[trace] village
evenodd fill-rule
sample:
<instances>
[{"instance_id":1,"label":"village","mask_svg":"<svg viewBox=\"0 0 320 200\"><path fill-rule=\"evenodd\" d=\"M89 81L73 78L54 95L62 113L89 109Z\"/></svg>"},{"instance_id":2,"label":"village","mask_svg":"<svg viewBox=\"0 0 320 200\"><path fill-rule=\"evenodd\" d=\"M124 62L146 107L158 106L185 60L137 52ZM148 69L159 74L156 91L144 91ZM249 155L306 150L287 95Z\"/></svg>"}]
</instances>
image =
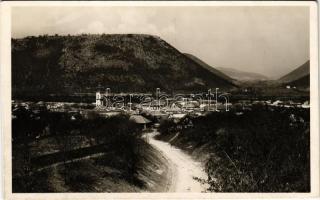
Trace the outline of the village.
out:
<instances>
[{"instance_id":1,"label":"village","mask_svg":"<svg viewBox=\"0 0 320 200\"><path fill-rule=\"evenodd\" d=\"M204 116L212 112L233 112L237 115L242 115L244 111L251 111L253 106L260 106L265 107L272 111L275 108L282 108L286 109L293 108L310 109L309 101L277 100L242 100L244 99L230 101L231 93L218 93L219 87L212 93L210 88L206 93L194 94L185 94L169 95L157 88L155 94L149 93L112 93L109 87L104 91L100 90L95 93L95 102L90 103L86 102L47 102L41 101L37 102L13 100L12 105L13 110L12 117L14 119L16 110L22 108L29 110L36 114L44 111L64 113L68 113L73 121L80 116L87 119L92 115L98 115L105 118L122 114L129 115L131 120L145 128L151 123L150 119L158 123L162 120L167 119L173 120L176 124L187 117L195 117Z\"/></svg>"}]
</instances>

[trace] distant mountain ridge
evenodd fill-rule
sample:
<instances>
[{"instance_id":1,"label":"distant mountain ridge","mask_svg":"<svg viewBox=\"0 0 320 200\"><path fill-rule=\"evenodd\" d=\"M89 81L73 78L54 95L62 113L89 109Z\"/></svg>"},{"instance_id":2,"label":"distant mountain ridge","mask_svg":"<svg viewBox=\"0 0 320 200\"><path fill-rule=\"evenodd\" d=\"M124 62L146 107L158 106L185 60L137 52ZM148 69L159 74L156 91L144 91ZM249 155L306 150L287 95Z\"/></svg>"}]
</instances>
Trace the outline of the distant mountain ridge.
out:
<instances>
[{"instance_id":1,"label":"distant mountain ridge","mask_svg":"<svg viewBox=\"0 0 320 200\"><path fill-rule=\"evenodd\" d=\"M280 84L293 86L299 88L310 88L310 62L309 60L294 70L280 78L278 81Z\"/></svg>"},{"instance_id":2,"label":"distant mountain ridge","mask_svg":"<svg viewBox=\"0 0 320 200\"><path fill-rule=\"evenodd\" d=\"M215 87L224 88L232 88L236 86L227 78L211 71L198 64L180 52L162 39L156 36L136 34L118 34L106 35L97 35L61 36L49 36L29 37L21 39L12 39L12 87L13 95L32 95L61 94L59 93L68 94L75 92L94 92L99 86L104 88L109 87L114 91L131 92L149 92L159 88L165 91L187 91L204 90Z\"/></svg>"},{"instance_id":3,"label":"distant mountain ridge","mask_svg":"<svg viewBox=\"0 0 320 200\"><path fill-rule=\"evenodd\" d=\"M221 71L223 73L236 80L241 81L253 81L268 80L269 78L261 74L252 72L248 72L236 69L231 68L227 68L220 67L216 68Z\"/></svg>"},{"instance_id":4,"label":"distant mountain ridge","mask_svg":"<svg viewBox=\"0 0 320 200\"><path fill-rule=\"evenodd\" d=\"M201 60L197 57L191 54L184 53L185 55L201 66L208 70L214 74L216 74L218 76L222 77L227 80L231 82L235 80L233 79L227 75L223 73L215 68L209 65L203 61Z\"/></svg>"},{"instance_id":5,"label":"distant mountain ridge","mask_svg":"<svg viewBox=\"0 0 320 200\"><path fill-rule=\"evenodd\" d=\"M281 82L286 83L290 82L295 81L309 75L310 73L310 61L307 61L302 65L297 68L289 73L283 76L278 80Z\"/></svg>"}]
</instances>

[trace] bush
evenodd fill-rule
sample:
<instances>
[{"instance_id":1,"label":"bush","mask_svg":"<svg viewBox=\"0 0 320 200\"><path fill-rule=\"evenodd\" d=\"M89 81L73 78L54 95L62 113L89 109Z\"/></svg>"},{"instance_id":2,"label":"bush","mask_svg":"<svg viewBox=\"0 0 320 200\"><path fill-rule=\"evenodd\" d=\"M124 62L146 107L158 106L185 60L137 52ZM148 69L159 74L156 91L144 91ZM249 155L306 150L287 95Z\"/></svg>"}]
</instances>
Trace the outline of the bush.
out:
<instances>
[{"instance_id":1,"label":"bush","mask_svg":"<svg viewBox=\"0 0 320 200\"><path fill-rule=\"evenodd\" d=\"M65 183L77 181L80 184L90 184L94 178L76 170L76 165L66 163L66 161L71 161L75 158L77 158L103 152L107 154L113 154L113 157L102 157L98 164L108 165L112 167L117 166L117 169L121 170L123 178L129 181L136 181L137 177L137 173L141 150L139 147L142 133L135 123L129 120L129 116L125 115L120 115L107 118L100 117L99 115L93 115L88 119L81 118L71 119L71 115L67 113L59 113L41 112L37 114L25 109L15 112L16 117L13 121L13 166L14 192L31 191L42 190L34 181L37 168L52 164L58 162L64 162L63 174ZM60 151L52 154L34 157L31 150L31 144L34 143L36 136L43 131L46 127L50 127L50 135L45 136L55 138ZM93 139L96 142L89 147L77 149L78 141L72 138L79 134L89 139ZM68 167L70 164L73 168ZM101 159L106 159L104 162ZM69 176L71 172L72 176Z\"/></svg>"},{"instance_id":2,"label":"bush","mask_svg":"<svg viewBox=\"0 0 320 200\"><path fill-rule=\"evenodd\" d=\"M231 112L218 113L214 112L204 117L194 118L193 121L194 127L181 130L178 140L186 144L189 142L195 143L197 146L210 143L210 149L211 157L206 161L205 169L208 175L209 191L224 192L310 192L310 151L309 110L301 109L288 109L280 108L273 111L263 107L255 107L252 111L248 111L239 116ZM166 135L177 126L166 121L160 128L161 134Z\"/></svg>"},{"instance_id":3,"label":"bush","mask_svg":"<svg viewBox=\"0 0 320 200\"><path fill-rule=\"evenodd\" d=\"M174 132L176 130L175 125L175 124L172 120L164 119L166 120L162 120L160 123L160 125L159 130L162 135L167 135Z\"/></svg>"}]
</instances>

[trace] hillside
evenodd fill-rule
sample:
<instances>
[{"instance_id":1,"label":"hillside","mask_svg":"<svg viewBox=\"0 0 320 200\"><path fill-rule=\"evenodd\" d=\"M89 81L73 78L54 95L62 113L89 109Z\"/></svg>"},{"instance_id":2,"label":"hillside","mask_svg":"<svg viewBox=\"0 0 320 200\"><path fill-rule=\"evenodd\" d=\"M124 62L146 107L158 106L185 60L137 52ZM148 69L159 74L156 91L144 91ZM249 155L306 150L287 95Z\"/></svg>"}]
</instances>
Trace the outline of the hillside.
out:
<instances>
[{"instance_id":1,"label":"hillside","mask_svg":"<svg viewBox=\"0 0 320 200\"><path fill-rule=\"evenodd\" d=\"M204 61L201 60L197 57L193 55L185 53L185 55L204 68L208 70L212 73L225 79L231 82L234 81L232 78L218 70L204 62Z\"/></svg>"},{"instance_id":2,"label":"hillside","mask_svg":"<svg viewBox=\"0 0 320 200\"><path fill-rule=\"evenodd\" d=\"M295 81L305 77L309 75L310 73L310 63L308 60L307 62L297 68L291 72L285 75L278 80L279 81L283 83L287 83Z\"/></svg>"},{"instance_id":3,"label":"hillside","mask_svg":"<svg viewBox=\"0 0 320 200\"><path fill-rule=\"evenodd\" d=\"M299 88L310 88L310 75L308 75L310 74L306 75L298 79L288 83L285 83L291 86L293 86Z\"/></svg>"},{"instance_id":4,"label":"hillside","mask_svg":"<svg viewBox=\"0 0 320 200\"><path fill-rule=\"evenodd\" d=\"M263 80L268 80L268 77L265 76L261 74L257 73L241 71L241 70L230 68L224 68L220 67L216 69L220 70L223 73L227 75L236 80L241 81L255 81L259 80L259 81Z\"/></svg>"},{"instance_id":5,"label":"hillside","mask_svg":"<svg viewBox=\"0 0 320 200\"><path fill-rule=\"evenodd\" d=\"M166 42L158 37L149 35L127 34L104 35L55 36L48 36L30 37L12 40L12 76L13 96L20 95L71 94L75 92L95 92L99 86L104 88L109 87L114 91L122 92L131 91L148 92L153 91L159 87L163 91L189 91L204 90L211 87L230 88L235 87L229 80L202 67L190 59Z\"/></svg>"}]
</instances>

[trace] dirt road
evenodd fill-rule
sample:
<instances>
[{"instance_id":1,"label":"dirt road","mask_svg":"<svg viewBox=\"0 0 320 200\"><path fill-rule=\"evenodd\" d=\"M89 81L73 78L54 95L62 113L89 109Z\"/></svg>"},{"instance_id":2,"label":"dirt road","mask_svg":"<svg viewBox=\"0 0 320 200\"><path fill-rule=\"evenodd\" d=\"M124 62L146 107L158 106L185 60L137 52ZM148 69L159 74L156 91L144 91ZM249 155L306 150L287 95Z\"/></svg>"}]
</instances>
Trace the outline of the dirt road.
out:
<instances>
[{"instance_id":1,"label":"dirt road","mask_svg":"<svg viewBox=\"0 0 320 200\"><path fill-rule=\"evenodd\" d=\"M175 147L170 145L169 143L154 139L155 135L160 134L155 131L148 135L148 140L150 144L166 157L169 162L169 166L171 177L171 185L168 192L204 192L208 185L203 185L198 181L194 179L195 177L205 179L206 175L202 168L201 164L192 159L192 157L188 155L181 150Z\"/></svg>"}]
</instances>

